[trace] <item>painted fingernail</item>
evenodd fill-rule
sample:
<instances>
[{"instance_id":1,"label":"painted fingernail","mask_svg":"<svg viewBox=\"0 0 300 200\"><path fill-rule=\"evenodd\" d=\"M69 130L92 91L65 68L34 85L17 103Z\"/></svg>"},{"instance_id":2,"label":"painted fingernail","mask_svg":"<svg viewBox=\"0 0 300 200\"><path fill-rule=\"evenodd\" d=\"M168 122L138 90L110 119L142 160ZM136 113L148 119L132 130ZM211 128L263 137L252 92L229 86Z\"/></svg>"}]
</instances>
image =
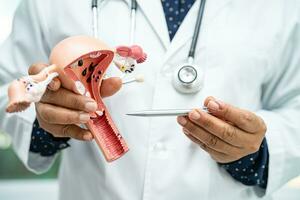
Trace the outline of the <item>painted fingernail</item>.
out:
<instances>
[{"instance_id":1,"label":"painted fingernail","mask_svg":"<svg viewBox=\"0 0 300 200\"><path fill-rule=\"evenodd\" d=\"M178 121L179 124L183 126L186 125L187 121L185 118L186 117L179 116L177 121Z\"/></svg>"},{"instance_id":2,"label":"painted fingernail","mask_svg":"<svg viewBox=\"0 0 300 200\"><path fill-rule=\"evenodd\" d=\"M196 120L200 119L200 113L198 111L194 110L190 113L190 117L194 120Z\"/></svg>"},{"instance_id":3,"label":"painted fingernail","mask_svg":"<svg viewBox=\"0 0 300 200\"><path fill-rule=\"evenodd\" d=\"M87 113L82 113L80 114L79 115L79 119L81 123L85 123L89 121L90 119L90 115Z\"/></svg>"},{"instance_id":4,"label":"painted fingernail","mask_svg":"<svg viewBox=\"0 0 300 200\"><path fill-rule=\"evenodd\" d=\"M218 111L220 109L220 105L218 103L213 100L211 100L210 102L209 100L208 107L209 109L213 111Z\"/></svg>"},{"instance_id":5,"label":"painted fingernail","mask_svg":"<svg viewBox=\"0 0 300 200\"><path fill-rule=\"evenodd\" d=\"M90 112L92 112L96 111L98 106L97 106L96 102L87 102L85 105L85 109Z\"/></svg>"}]
</instances>

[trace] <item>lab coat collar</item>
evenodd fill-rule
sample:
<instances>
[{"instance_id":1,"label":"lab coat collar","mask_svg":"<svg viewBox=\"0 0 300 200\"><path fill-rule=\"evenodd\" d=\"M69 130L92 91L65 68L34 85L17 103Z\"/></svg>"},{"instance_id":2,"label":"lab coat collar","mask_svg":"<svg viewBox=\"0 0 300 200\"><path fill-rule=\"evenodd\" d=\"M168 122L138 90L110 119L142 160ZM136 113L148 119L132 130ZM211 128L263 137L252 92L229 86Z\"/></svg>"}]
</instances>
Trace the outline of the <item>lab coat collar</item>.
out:
<instances>
[{"instance_id":1,"label":"lab coat collar","mask_svg":"<svg viewBox=\"0 0 300 200\"><path fill-rule=\"evenodd\" d=\"M153 28L161 42L166 49L169 47L170 43L170 39L169 37L167 25L162 5L160 0L137 0L138 4L138 5L143 13L149 21L149 22Z\"/></svg>"},{"instance_id":2,"label":"lab coat collar","mask_svg":"<svg viewBox=\"0 0 300 200\"><path fill-rule=\"evenodd\" d=\"M197 0L193 5L179 28L167 50L166 54L163 61L163 64L166 64L171 57L184 45L187 43L190 44L189 40L193 37L196 20L198 14L200 2L199 1L201 0ZM213 23L213 20L218 14L223 9L233 0L207 0L203 18L202 25L199 38L198 40L199 42L197 46L198 50L201 43L201 35L202 33L206 28L209 24ZM186 56L188 56L188 52L186 52Z\"/></svg>"},{"instance_id":3,"label":"lab coat collar","mask_svg":"<svg viewBox=\"0 0 300 200\"><path fill-rule=\"evenodd\" d=\"M163 9L161 2L161 0L137 0L139 7L150 23L164 47L167 49L163 62L164 65L174 54L179 49L190 40L193 35L194 31L194 25L196 21L196 17L199 9L200 0L196 0L196 1L188 13L185 18L171 42L169 37L168 30ZM225 8L227 4L234 0L207 0L202 25L202 31L208 24L213 23L213 19L217 16L220 11ZM131 0L124 0L130 7L131 4ZM201 40L201 35L198 39ZM188 55L188 51L186 54Z\"/></svg>"}]
</instances>

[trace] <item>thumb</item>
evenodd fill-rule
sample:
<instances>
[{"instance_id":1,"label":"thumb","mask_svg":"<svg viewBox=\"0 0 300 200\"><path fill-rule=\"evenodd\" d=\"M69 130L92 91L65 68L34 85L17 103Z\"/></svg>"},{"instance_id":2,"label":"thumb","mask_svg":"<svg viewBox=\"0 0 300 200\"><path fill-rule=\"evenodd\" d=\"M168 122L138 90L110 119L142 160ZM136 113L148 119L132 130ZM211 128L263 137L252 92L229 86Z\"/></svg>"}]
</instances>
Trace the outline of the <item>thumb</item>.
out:
<instances>
[{"instance_id":1,"label":"thumb","mask_svg":"<svg viewBox=\"0 0 300 200\"><path fill-rule=\"evenodd\" d=\"M48 64L42 63L36 63L34 64L33 64L29 67L28 72L29 75L35 75L39 73L41 71L48 66Z\"/></svg>"},{"instance_id":2,"label":"thumb","mask_svg":"<svg viewBox=\"0 0 300 200\"><path fill-rule=\"evenodd\" d=\"M104 79L102 82L100 90L100 93L102 97L108 97L113 95L121 89L122 85L122 80L120 78L116 77L112 77L110 78Z\"/></svg>"}]
</instances>

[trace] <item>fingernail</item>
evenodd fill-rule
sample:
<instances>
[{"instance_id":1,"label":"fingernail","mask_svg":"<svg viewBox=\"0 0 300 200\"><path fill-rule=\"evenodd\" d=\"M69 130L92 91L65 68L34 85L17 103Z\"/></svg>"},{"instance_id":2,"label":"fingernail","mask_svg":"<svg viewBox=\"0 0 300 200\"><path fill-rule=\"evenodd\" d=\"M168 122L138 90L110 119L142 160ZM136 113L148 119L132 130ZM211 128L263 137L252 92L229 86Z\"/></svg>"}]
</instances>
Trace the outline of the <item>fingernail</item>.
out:
<instances>
[{"instance_id":1,"label":"fingernail","mask_svg":"<svg viewBox=\"0 0 300 200\"><path fill-rule=\"evenodd\" d=\"M81 113L79 116L79 118L80 122L85 123L89 121L90 119L90 115L87 113Z\"/></svg>"},{"instance_id":2,"label":"fingernail","mask_svg":"<svg viewBox=\"0 0 300 200\"><path fill-rule=\"evenodd\" d=\"M97 118L98 117L96 113L90 113L90 118L93 119Z\"/></svg>"},{"instance_id":3,"label":"fingernail","mask_svg":"<svg viewBox=\"0 0 300 200\"><path fill-rule=\"evenodd\" d=\"M87 135L83 135L83 139L87 141L91 141L93 138L94 137L90 134L85 134Z\"/></svg>"},{"instance_id":4,"label":"fingernail","mask_svg":"<svg viewBox=\"0 0 300 200\"><path fill-rule=\"evenodd\" d=\"M55 82L52 80L48 86L49 89L54 89L55 85Z\"/></svg>"},{"instance_id":5,"label":"fingernail","mask_svg":"<svg viewBox=\"0 0 300 200\"><path fill-rule=\"evenodd\" d=\"M179 116L177 121L178 121L179 124L183 126L186 125L187 121L185 118L186 117Z\"/></svg>"},{"instance_id":6,"label":"fingernail","mask_svg":"<svg viewBox=\"0 0 300 200\"><path fill-rule=\"evenodd\" d=\"M218 100L214 101L218 104L219 104L219 109L221 109L225 107L225 103L220 100Z\"/></svg>"},{"instance_id":7,"label":"fingernail","mask_svg":"<svg viewBox=\"0 0 300 200\"><path fill-rule=\"evenodd\" d=\"M97 106L98 107L96 102L87 102L85 105L86 110L90 112L93 112L97 110Z\"/></svg>"},{"instance_id":8,"label":"fingernail","mask_svg":"<svg viewBox=\"0 0 300 200\"><path fill-rule=\"evenodd\" d=\"M212 101L209 101L208 106L209 109L214 111L218 111L220 109L220 105L216 102L214 100L210 100Z\"/></svg>"},{"instance_id":9,"label":"fingernail","mask_svg":"<svg viewBox=\"0 0 300 200\"><path fill-rule=\"evenodd\" d=\"M98 110L97 112L96 110L96 112L98 116L102 116L103 115L103 111Z\"/></svg>"},{"instance_id":10,"label":"fingernail","mask_svg":"<svg viewBox=\"0 0 300 200\"><path fill-rule=\"evenodd\" d=\"M85 88L83 84L79 81L76 81L75 84L77 90L82 96L85 92Z\"/></svg>"},{"instance_id":11,"label":"fingernail","mask_svg":"<svg viewBox=\"0 0 300 200\"><path fill-rule=\"evenodd\" d=\"M190 113L190 117L194 120L196 120L200 119L200 113L198 111L194 110Z\"/></svg>"}]
</instances>

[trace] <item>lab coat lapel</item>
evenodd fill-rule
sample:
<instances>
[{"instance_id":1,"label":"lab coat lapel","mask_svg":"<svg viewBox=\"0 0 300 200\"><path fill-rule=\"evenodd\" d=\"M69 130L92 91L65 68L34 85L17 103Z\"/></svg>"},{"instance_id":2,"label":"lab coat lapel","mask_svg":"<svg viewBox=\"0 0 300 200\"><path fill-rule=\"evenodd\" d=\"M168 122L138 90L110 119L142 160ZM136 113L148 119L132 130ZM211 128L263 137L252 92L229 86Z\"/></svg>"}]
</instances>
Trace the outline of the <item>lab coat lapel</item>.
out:
<instances>
[{"instance_id":1,"label":"lab coat lapel","mask_svg":"<svg viewBox=\"0 0 300 200\"><path fill-rule=\"evenodd\" d=\"M167 50L163 63L165 64L176 52L179 49L188 42L189 45L191 41L189 41L192 37L194 33L194 29L199 9L200 2L197 0L192 7L186 16L184 20L179 28L170 45ZM207 0L202 23L200 34L198 40L201 44L201 39L202 39L201 35L203 31L211 23L213 23L213 20L223 8L225 8L228 3L234 0ZM188 52L186 52L186 57L188 54Z\"/></svg>"},{"instance_id":2,"label":"lab coat lapel","mask_svg":"<svg viewBox=\"0 0 300 200\"><path fill-rule=\"evenodd\" d=\"M139 6L141 10L146 17L149 22L156 33L158 38L159 38L164 47L166 48L170 45L170 41L166 22L162 5L160 0L137 0Z\"/></svg>"}]
</instances>

